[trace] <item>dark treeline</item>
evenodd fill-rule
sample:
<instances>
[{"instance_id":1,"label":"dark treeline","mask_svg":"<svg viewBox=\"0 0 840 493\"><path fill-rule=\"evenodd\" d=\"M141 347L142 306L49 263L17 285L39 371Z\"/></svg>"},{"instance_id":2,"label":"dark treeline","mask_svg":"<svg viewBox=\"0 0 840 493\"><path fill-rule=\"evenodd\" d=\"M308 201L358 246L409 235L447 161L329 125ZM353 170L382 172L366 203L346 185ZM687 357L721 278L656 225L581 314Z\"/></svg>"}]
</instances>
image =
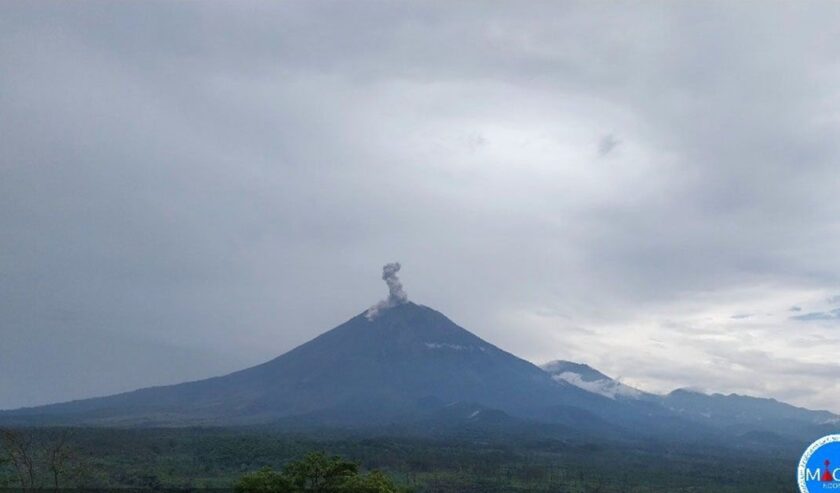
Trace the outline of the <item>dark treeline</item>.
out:
<instances>
[{"instance_id":1,"label":"dark treeline","mask_svg":"<svg viewBox=\"0 0 840 493\"><path fill-rule=\"evenodd\" d=\"M695 446L639 446L575 443L554 440L489 442L381 437L373 438L323 434L317 437L282 433L265 429L207 429L195 428L163 429L41 428L3 430L0 445L0 488L44 489L85 488L204 489L231 488L245 475L261 470L279 470L315 451L344 458L358 465L361 471L382 471L403 490L421 492L547 492L555 493L795 492L793 477L796 459L793 452L760 453L730 449L712 449Z\"/></svg>"}]
</instances>

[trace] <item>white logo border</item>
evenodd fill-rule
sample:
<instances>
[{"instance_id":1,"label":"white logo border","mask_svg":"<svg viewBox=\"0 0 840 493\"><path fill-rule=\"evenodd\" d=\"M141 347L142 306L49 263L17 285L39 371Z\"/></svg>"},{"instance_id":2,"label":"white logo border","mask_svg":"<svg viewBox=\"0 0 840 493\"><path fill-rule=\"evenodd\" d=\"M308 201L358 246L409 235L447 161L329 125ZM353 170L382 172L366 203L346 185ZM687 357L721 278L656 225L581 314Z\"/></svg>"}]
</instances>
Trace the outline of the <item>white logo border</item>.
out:
<instances>
[{"instance_id":1,"label":"white logo border","mask_svg":"<svg viewBox=\"0 0 840 493\"><path fill-rule=\"evenodd\" d=\"M812 443L804 452L799 463L798 472L798 484L801 493L811 493L806 484L806 472L807 464L814 452L824 445L829 443L840 442L840 434L832 434L821 438Z\"/></svg>"}]
</instances>

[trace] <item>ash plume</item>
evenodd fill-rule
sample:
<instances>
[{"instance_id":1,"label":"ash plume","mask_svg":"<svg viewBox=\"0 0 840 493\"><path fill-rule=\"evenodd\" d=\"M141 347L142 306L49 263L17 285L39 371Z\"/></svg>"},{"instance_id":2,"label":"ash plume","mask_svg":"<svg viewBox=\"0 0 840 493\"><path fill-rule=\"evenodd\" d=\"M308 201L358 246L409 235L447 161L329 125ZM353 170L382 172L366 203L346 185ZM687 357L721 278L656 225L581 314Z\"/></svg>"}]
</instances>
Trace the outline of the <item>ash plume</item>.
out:
<instances>
[{"instance_id":1,"label":"ash plume","mask_svg":"<svg viewBox=\"0 0 840 493\"><path fill-rule=\"evenodd\" d=\"M408 301L407 295L403 288L402 284L397 276L397 272L402 268L399 262L387 263L383 268L382 278L388 286L389 290L389 294L387 298L380 301L368 309L365 315L368 320L373 320L378 314L382 310L402 304Z\"/></svg>"}]
</instances>

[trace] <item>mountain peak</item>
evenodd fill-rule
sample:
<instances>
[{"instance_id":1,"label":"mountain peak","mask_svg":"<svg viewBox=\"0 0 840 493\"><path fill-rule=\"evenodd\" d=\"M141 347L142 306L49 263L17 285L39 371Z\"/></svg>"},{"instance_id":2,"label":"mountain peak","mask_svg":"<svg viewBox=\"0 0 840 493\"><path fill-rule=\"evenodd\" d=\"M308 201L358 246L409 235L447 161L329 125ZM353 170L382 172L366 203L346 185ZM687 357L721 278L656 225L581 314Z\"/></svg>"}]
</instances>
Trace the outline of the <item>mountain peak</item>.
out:
<instances>
[{"instance_id":1,"label":"mountain peak","mask_svg":"<svg viewBox=\"0 0 840 493\"><path fill-rule=\"evenodd\" d=\"M457 325L442 313L424 305L408 301L380 311L373 318L366 312L329 332L324 337L335 331L345 333L347 347L352 347L354 351L363 352L374 346L389 345L389 351L427 349L461 349L485 352L501 351L496 347Z\"/></svg>"},{"instance_id":2,"label":"mountain peak","mask_svg":"<svg viewBox=\"0 0 840 493\"><path fill-rule=\"evenodd\" d=\"M621 383L587 365L563 360L555 360L545 364L541 368L550 375L556 382L565 382L592 393L598 394L613 399L647 399L652 396L639 390Z\"/></svg>"},{"instance_id":3,"label":"mountain peak","mask_svg":"<svg viewBox=\"0 0 840 493\"><path fill-rule=\"evenodd\" d=\"M582 380L587 381L609 380L611 378L586 364L573 362L564 360L554 360L542 365L542 368L549 373L554 374L560 374L566 372L571 372L580 376Z\"/></svg>"},{"instance_id":4,"label":"mountain peak","mask_svg":"<svg viewBox=\"0 0 840 493\"><path fill-rule=\"evenodd\" d=\"M689 395L710 396L705 391L699 388L695 387L683 387L672 390L669 395Z\"/></svg>"}]
</instances>

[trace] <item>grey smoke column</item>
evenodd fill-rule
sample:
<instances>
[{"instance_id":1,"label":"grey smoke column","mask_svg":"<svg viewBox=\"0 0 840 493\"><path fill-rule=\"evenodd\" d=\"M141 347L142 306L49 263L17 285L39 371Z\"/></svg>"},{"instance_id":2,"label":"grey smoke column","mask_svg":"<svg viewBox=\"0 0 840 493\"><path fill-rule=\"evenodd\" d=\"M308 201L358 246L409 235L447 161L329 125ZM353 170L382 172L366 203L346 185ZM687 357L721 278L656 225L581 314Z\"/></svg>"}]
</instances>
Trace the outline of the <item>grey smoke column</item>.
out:
<instances>
[{"instance_id":1,"label":"grey smoke column","mask_svg":"<svg viewBox=\"0 0 840 493\"><path fill-rule=\"evenodd\" d=\"M397 262L386 264L383 268L382 279L387 283L389 290L389 295L387 299L381 301L369 308L365 315L369 320L373 320L381 310L402 304L407 302L408 298L399 279L396 274L402 266Z\"/></svg>"},{"instance_id":2,"label":"grey smoke column","mask_svg":"<svg viewBox=\"0 0 840 493\"><path fill-rule=\"evenodd\" d=\"M398 262L386 264L383 268L382 278L387 284L389 288L389 305L393 306L407 302L407 295L404 290L402 284L396 274L400 270L401 266Z\"/></svg>"}]
</instances>

